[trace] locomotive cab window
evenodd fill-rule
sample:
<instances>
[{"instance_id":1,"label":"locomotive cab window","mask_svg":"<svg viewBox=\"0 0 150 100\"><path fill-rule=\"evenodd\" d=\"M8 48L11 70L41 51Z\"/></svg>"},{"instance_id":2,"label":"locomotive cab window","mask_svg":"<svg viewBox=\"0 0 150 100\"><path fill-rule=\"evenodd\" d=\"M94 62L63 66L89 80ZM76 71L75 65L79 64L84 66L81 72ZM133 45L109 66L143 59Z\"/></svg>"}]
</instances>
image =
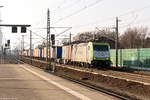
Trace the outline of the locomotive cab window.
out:
<instances>
[{"instance_id":1,"label":"locomotive cab window","mask_svg":"<svg viewBox=\"0 0 150 100\"><path fill-rule=\"evenodd\" d=\"M104 60L108 58L109 56L110 58L109 50L109 46L107 45L93 45L93 47L94 53L93 51L94 54L93 55L95 58L96 61L96 58L103 59Z\"/></svg>"},{"instance_id":2,"label":"locomotive cab window","mask_svg":"<svg viewBox=\"0 0 150 100\"><path fill-rule=\"evenodd\" d=\"M108 51L108 46L106 45L94 45L93 47L94 51Z\"/></svg>"}]
</instances>

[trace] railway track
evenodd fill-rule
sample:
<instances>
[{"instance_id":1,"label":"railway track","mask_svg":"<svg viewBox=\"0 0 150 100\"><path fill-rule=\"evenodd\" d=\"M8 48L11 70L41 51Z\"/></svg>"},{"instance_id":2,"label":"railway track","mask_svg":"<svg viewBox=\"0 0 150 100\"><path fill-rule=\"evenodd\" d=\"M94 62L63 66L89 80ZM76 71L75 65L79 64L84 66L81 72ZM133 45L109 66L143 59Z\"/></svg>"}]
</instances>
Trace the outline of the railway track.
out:
<instances>
[{"instance_id":1,"label":"railway track","mask_svg":"<svg viewBox=\"0 0 150 100\"><path fill-rule=\"evenodd\" d=\"M110 69L103 69L89 68L85 68L77 66L70 65L66 65L62 64L64 66L65 66L69 68L70 67L76 69L84 70L90 72L92 72L100 74L107 76L116 77L116 78L120 78L128 80L132 80L136 82L148 84L150 84L150 75L139 74L132 72L134 73L129 72L125 72L121 70L122 71L118 70L118 71ZM40 60L43 62L44 62L46 61ZM29 59L28 57L27 59Z\"/></svg>"},{"instance_id":2,"label":"railway track","mask_svg":"<svg viewBox=\"0 0 150 100\"><path fill-rule=\"evenodd\" d=\"M146 71L138 69L134 69L127 67L120 68L110 67L111 68L108 67L106 68L101 68L103 69L102 70L113 71L114 73L114 71L118 72L122 72L134 74L138 74L146 76L150 76L150 71L144 70ZM87 70L97 71L101 70L101 69L91 68L90 68ZM33 57L33 58L38 60L45 61L45 60L46 59L42 58ZM77 66L75 66L76 68L83 69L83 67ZM68 66L73 66L74 68L74 65L70 65Z\"/></svg>"},{"instance_id":3,"label":"railway track","mask_svg":"<svg viewBox=\"0 0 150 100\"><path fill-rule=\"evenodd\" d=\"M108 76L121 79L129 80L144 84L150 84L150 76L148 75L139 74L135 73L131 73L127 72L117 71L106 69L104 70L92 68L88 69L80 67L75 66L65 65L66 66L69 68L70 67L74 68L75 69L86 70L84 71L96 73L106 76Z\"/></svg>"},{"instance_id":4,"label":"railway track","mask_svg":"<svg viewBox=\"0 0 150 100\"><path fill-rule=\"evenodd\" d=\"M145 75L133 73L123 72L108 70L106 71L98 70L94 72L96 72L97 73L106 75L111 76L115 76L116 77L128 79L141 82L144 83L149 83L150 85L150 76L149 75Z\"/></svg>"}]
</instances>

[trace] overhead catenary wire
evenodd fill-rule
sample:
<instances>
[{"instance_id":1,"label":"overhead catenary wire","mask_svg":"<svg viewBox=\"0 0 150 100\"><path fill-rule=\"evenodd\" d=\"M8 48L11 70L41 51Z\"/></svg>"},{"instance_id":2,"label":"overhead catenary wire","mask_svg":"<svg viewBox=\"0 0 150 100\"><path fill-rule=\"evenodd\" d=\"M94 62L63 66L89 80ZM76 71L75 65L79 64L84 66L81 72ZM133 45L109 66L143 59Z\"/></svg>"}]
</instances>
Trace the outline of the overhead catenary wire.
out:
<instances>
[{"instance_id":1,"label":"overhead catenary wire","mask_svg":"<svg viewBox=\"0 0 150 100\"><path fill-rule=\"evenodd\" d=\"M82 1L80 0L76 0L69 5L68 5L64 7L62 7L65 3L66 5L66 0L65 0L61 3L59 4L61 5L57 6L58 7L53 10L53 11L57 12L55 11L61 11L61 12L67 9L69 9L74 6L78 4L80 2L78 1ZM71 0L69 0L69 1L70 1Z\"/></svg>"},{"instance_id":2,"label":"overhead catenary wire","mask_svg":"<svg viewBox=\"0 0 150 100\"><path fill-rule=\"evenodd\" d=\"M43 39L47 39L45 38L44 37L40 35L35 32L32 31L32 33L36 35L37 36L41 37ZM28 29L27 29L27 30L31 31Z\"/></svg>"},{"instance_id":3,"label":"overhead catenary wire","mask_svg":"<svg viewBox=\"0 0 150 100\"><path fill-rule=\"evenodd\" d=\"M132 21L125 25L120 26L119 28L128 27L132 25L134 22L135 24L136 19L137 21L138 16L136 15L134 19Z\"/></svg>"},{"instance_id":4,"label":"overhead catenary wire","mask_svg":"<svg viewBox=\"0 0 150 100\"><path fill-rule=\"evenodd\" d=\"M60 33L55 36L57 37L62 34L71 29L73 27L68 27L67 29Z\"/></svg>"},{"instance_id":5,"label":"overhead catenary wire","mask_svg":"<svg viewBox=\"0 0 150 100\"><path fill-rule=\"evenodd\" d=\"M136 24L139 26L142 26L138 24L142 23L146 23L144 22L148 23L150 20L150 18L146 18L148 19L144 19L137 22L132 23L132 22L126 25L120 26L120 28L125 28L130 26L134 24ZM136 25L133 26L135 27Z\"/></svg>"},{"instance_id":6,"label":"overhead catenary wire","mask_svg":"<svg viewBox=\"0 0 150 100\"><path fill-rule=\"evenodd\" d=\"M35 41L33 44L39 43L44 41L45 40L47 39L45 38L44 37L40 35L35 32L32 31L33 35L34 34L39 37L41 38L33 38L32 36L32 39L42 39L44 40ZM17 39L22 41L21 38L15 38ZM25 43L29 45L31 45L27 42L23 42ZM30 31L32 30L26 29L29 31ZM26 36L27 36L27 35L26 34Z\"/></svg>"},{"instance_id":7,"label":"overhead catenary wire","mask_svg":"<svg viewBox=\"0 0 150 100\"><path fill-rule=\"evenodd\" d=\"M33 44L37 43L41 43L41 40L33 42ZM24 43L28 44L24 47L27 48L29 45L30 47L30 44L26 42ZM42 42L43 42L43 41L42 40Z\"/></svg>"},{"instance_id":8,"label":"overhead catenary wire","mask_svg":"<svg viewBox=\"0 0 150 100\"><path fill-rule=\"evenodd\" d=\"M55 22L51 24L55 24L61 21L66 19L79 13L84 10L97 4L101 2L102 1L104 0L96 0L95 2L83 7L80 9L70 14L59 19Z\"/></svg>"},{"instance_id":9,"label":"overhead catenary wire","mask_svg":"<svg viewBox=\"0 0 150 100\"><path fill-rule=\"evenodd\" d=\"M103 22L110 21L116 18L116 16L112 16L114 17L111 17L99 20L93 21L89 23L80 25L72 26L76 28L84 27L88 25L98 23L99 22ZM123 13L118 16L119 17L121 17L129 15L133 13L139 12L144 10L145 9L146 9L150 7L150 3L149 5L136 9Z\"/></svg>"},{"instance_id":10,"label":"overhead catenary wire","mask_svg":"<svg viewBox=\"0 0 150 100\"><path fill-rule=\"evenodd\" d=\"M46 20L45 21L46 16L41 16L44 18L42 18L37 22L33 25L36 25L36 27L42 25L44 20L45 22ZM47 13L42 14L45 15Z\"/></svg>"},{"instance_id":11,"label":"overhead catenary wire","mask_svg":"<svg viewBox=\"0 0 150 100\"><path fill-rule=\"evenodd\" d=\"M53 10L56 11L61 8L61 6L67 1L65 0L64 0Z\"/></svg>"},{"instance_id":12,"label":"overhead catenary wire","mask_svg":"<svg viewBox=\"0 0 150 100\"><path fill-rule=\"evenodd\" d=\"M125 13L119 15L119 17L128 15L132 13L139 12L145 9L150 7L150 4L141 8L136 9Z\"/></svg>"},{"instance_id":13,"label":"overhead catenary wire","mask_svg":"<svg viewBox=\"0 0 150 100\"><path fill-rule=\"evenodd\" d=\"M120 15L120 16L124 16L128 15L132 13L138 12L150 7L150 5L148 6L147 6L134 10L128 12ZM76 12L71 14L65 17L67 17L72 16L77 13L78 15L78 11ZM127 25L130 25L134 22L132 22ZM83 7L83 10L86 9L86 5L84 9ZM111 19L114 18L113 16ZM63 20L62 18L60 21ZM45 39L44 37L43 39ZM82 12L82 9L81 10ZM79 12L80 14L80 11Z\"/></svg>"},{"instance_id":14,"label":"overhead catenary wire","mask_svg":"<svg viewBox=\"0 0 150 100\"><path fill-rule=\"evenodd\" d=\"M150 7L150 5L146 5L148 6L144 6L144 7L133 10L119 15L119 17L126 16L133 13L138 12ZM81 13L79 12L85 9L86 9L87 6L84 7L73 13L62 18L61 18L52 24L55 24L59 22L72 16L76 14ZM78 28L83 27L88 25L93 24L98 22L98 20L97 20L93 22L91 22L86 24L73 26L73 27ZM116 17L109 17L111 18L102 19L100 22L104 22L110 20L112 20ZM99 2L103 0L97 0ZM96 2L95 1L95 3L96 3ZM92 7L92 4L91 5ZM94 5L94 4L93 3L93 5ZM126 26L127 26L127 25L126 24Z\"/></svg>"}]
</instances>

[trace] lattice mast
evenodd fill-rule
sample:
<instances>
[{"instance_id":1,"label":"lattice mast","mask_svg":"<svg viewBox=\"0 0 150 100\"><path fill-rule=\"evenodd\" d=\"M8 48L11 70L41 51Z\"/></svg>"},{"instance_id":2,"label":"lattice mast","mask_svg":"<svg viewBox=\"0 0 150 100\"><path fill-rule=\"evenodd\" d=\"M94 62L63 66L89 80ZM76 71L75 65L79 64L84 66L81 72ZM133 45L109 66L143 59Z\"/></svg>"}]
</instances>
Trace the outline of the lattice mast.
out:
<instances>
[{"instance_id":1,"label":"lattice mast","mask_svg":"<svg viewBox=\"0 0 150 100\"><path fill-rule=\"evenodd\" d=\"M49 67L51 62L49 60L51 55L50 50L51 43L50 40L51 40L50 37L51 39L50 34L50 12L48 8L47 15L47 41L46 54L46 60L48 63L48 67Z\"/></svg>"}]
</instances>

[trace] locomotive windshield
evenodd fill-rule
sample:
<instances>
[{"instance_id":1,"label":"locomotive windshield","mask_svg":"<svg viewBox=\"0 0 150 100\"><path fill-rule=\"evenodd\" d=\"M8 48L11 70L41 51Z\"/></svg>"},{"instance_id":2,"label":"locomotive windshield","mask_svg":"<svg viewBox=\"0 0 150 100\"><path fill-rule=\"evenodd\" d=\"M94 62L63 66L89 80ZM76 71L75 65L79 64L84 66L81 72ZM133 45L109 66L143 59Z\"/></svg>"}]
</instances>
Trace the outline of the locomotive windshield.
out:
<instances>
[{"instance_id":1,"label":"locomotive windshield","mask_svg":"<svg viewBox=\"0 0 150 100\"><path fill-rule=\"evenodd\" d=\"M110 57L109 50L109 46L107 45L93 45L94 52L92 53L94 53L94 57L99 58L106 58Z\"/></svg>"},{"instance_id":2,"label":"locomotive windshield","mask_svg":"<svg viewBox=\"0 0 150 100\"><path fill-rule=\"evenodd\" d=\"M93 47L94 51L108 51L108 45L94 45Z\"/></svg>"}]
</instances>

